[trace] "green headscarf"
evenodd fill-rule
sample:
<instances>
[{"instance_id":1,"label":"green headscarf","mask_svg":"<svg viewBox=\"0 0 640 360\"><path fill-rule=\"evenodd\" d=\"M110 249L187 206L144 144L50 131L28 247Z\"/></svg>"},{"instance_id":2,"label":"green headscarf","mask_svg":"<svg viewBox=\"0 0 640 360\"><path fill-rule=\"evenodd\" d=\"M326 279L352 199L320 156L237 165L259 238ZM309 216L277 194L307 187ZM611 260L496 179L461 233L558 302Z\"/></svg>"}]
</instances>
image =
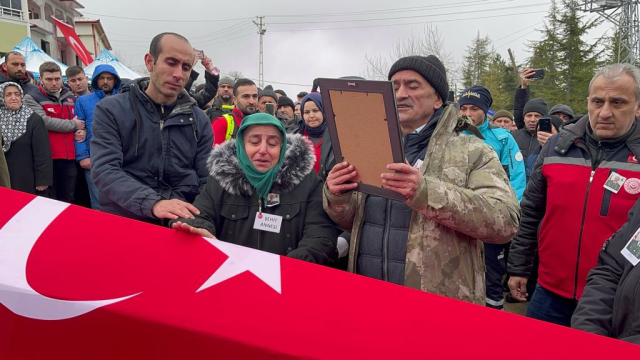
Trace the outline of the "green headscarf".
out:
<instances>
[{"instance_id":1,"label":"green headscarf","mask_svg":"<svg viewBox=\"0 0 640 360\"><path fill-rule=\"evenodd\" d=\"M285 129L281 121L271 115L264 113L256 113L243 118L242 124L238 130L236 141L237 156L242 169L250 184L255 188L260 199L266 199L285 157L287 144L286 133ZM254 167L251 161L248 157L244 145L244 130L253 125L271 125L277 128L282 133L282 146L280 152L280 157L278 162L275 167L265 172L261 172Z\"/></svg>"}]
</instances>

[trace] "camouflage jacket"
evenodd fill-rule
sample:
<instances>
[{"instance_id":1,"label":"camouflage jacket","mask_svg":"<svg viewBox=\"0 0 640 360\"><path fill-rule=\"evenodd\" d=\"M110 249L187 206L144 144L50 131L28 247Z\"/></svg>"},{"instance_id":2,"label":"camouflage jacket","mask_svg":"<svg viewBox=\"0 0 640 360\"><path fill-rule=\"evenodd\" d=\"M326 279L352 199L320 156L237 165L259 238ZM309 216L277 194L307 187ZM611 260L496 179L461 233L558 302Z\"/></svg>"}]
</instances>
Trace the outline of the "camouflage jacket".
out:
<instances>
[{"instance_id":1,"label":"camouflage jacket","mask_svg":"<svg viewBox=\"0 0 640 360\"><path fill-rule=\"evenodd\" d=\"M485 274L483 242L492 243L506 243L514 236L519 226L520 210L516 196L494 151L475 136L459 134L468 124L458 119L457 109L449 105L443 113L429 143L424 161L420 169L425 177L413 197L407 200L407 205L413 209L409 229L405 273L405 286L481 305L485 305ZM366 194L354 191L334 197L325 185L324 190L324 207L328 214L339 226L352 233L349 261L349 271L354 272L363 222Z\"/></svg>"}]
</instances>

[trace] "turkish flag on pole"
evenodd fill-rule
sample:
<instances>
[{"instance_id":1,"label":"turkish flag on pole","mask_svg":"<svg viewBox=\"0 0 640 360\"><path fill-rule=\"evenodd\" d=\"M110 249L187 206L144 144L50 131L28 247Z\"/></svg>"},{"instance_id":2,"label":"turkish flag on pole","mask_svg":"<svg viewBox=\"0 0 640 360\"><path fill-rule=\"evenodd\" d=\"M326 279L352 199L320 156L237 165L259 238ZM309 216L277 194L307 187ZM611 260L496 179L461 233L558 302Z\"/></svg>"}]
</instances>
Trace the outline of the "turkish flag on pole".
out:
<instances>
[{"instance_id":1,"label":"turkish flag on pole","mask_svg":"<svg viewBox=\"0 0 640 360\"><path fill-rule=\"evenodd\" d=\"M68 43L73 49L85 66L89 65L93 60L89 52L84 45L75 31L73 27L58 19L52 17L57 27L61 31Z\"/></svg>"}]
</instances>

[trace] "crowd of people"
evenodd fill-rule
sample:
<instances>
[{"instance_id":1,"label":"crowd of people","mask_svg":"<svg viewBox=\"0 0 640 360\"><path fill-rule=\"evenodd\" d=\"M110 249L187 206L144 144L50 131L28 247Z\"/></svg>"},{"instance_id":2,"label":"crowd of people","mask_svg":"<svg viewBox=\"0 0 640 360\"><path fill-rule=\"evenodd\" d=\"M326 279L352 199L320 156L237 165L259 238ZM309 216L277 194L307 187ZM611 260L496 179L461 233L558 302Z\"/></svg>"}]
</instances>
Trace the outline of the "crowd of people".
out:
<instances>
[{"instance_id":1,"label":"crowd of people","mask_svg":"<svg viewBox=\"0 0 640 360\"><path fill-rule=\"evenodd\" d=\"M489 89L476 84L455 95L450 91L445 67L435 55L398 58L387 75L394 88L406 163L391 163L381 175L383 187L399 194L401 201L357 191L357 168L334 157L323 101L315 81L310 93L300 92L294 100L270 85L261 89L251 80L222 77L206 56L201 60L206 70L204 84L194 87L196 56L187 38L173 32L155 35L143 60L150 76L134 80L122 79L109 64L97 67L90 82L81 67L72 66L64 74L52 61L41 64L37 84L26 70L25 57L17 52L6 53L0 76L0 185L126 217L286 256L501 310L506 302L528 302L526 316L640 344L637 285L640 273L634 266L640 261L640 127L640 69L628 64L611 64L596 72L589 86L588 115L579 115L563 103L550 108L543 98L530 98L533 69L525 68L514 94L513 111L492 108L493 100Z\"/></svg>"}]
</instances>

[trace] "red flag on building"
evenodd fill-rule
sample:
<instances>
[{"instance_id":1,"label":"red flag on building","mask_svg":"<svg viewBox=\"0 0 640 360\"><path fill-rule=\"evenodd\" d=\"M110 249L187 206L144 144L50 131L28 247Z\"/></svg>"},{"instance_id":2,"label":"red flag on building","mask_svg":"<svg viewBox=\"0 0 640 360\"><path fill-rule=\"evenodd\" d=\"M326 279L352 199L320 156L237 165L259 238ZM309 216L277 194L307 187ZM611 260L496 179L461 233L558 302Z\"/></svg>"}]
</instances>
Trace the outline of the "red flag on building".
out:
<instances>
[{"instance_id":1,"label":"red flag on building","mask_svg":"<svg viewBox=\"0 0 640 360\"><path fill-rule=\"evenodd\" d=\"M63 35L67 41L69 45L73 48L78 57L83 63L86 66L93 62L93 59L89 52L84 45L75 31L73 27L58 19L52 17L57 27Z\"/></svg>"}]
</instances>

